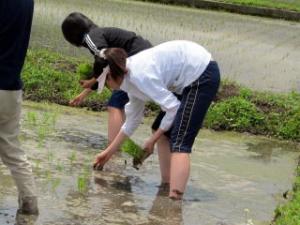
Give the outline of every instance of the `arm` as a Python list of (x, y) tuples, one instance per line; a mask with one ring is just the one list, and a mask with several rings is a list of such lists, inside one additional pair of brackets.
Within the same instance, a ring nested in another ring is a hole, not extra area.
[(130, 136), (131, 136), (134, 131), (138, 126), (140, 124), (141, 120), (143, 117), (144, 107), (145, 103), (142, 101), (136, 98), (129, 95), (130, 102), (126, 104), (125, 108), (126, 118), (125, 122), (122, 127), (118, 134), (112, 142), (105, 150), (98, 154), (96, 156), (94, 163), (94, 168), (97, 169), (102, 169), (104, 165), (112, 156), (116, 152), (117, 152), (124, 140)]
[(77, 96), (69, 102), (69, 105), (72, 106), (77, 106), (81, 104), (84, 100), (92, 91), (91, 89), (87, 88), (85, 89)]
[[(166, 114), (162, 120), (159, 129), (155, 132), (153, 134), (144, 144), (144, 148), (147, 152), (152, 153), (154, 148), (155, 144), (159, 138), (165, 131), (169, 130), (173, 122), (180, 104), (180, 102), (173, 93), (168, 90), (163, 83), (161, 79), (156, 76), (152, 74), (147, 74), (147, 76), (144, 76), (143, 79), (138, 79), (139, 86), (143, 87), (143, 92), (159, 105)], [(146, 83), (148, 85), (142, 85)]]
[[(81, 86), (82, 87), (86, 89), (96, 90), (98, 88), (98, 84), (96, 78), (92, 77), (91, 79), (87, 80), (80, 80), (79, 82)], [(93, 88), (96, 87), (95, 89)]]
[(118, 134), (113, 141), (105, 150), (100, 153), (96, 155), (93, 165), (94, 169), (101, 170), (106, 162), (109, 161), (109, 160), (112, 156), (114, 154), (117, 152), (121, 145), (128, 136), (122, 131), (120, 130)]
[(125, 106), (125, 112), (126, 118), (124, 123), (121, 128), (122, 131), (129, 137), (132, 135), (141, 122), (143, 118), (144, 114), (145, 102), (137, 98), (132, 96), (133, 95), (128, 94), (130, 100)]

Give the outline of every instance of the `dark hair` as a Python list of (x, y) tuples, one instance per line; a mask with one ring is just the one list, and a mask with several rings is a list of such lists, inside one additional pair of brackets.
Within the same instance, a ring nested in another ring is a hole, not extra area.
[(103, 70), (108, 64), (107, 60), (104, 59), (98, 56), (95, 56), (94, 67), (93, 72), (93, 76), (97, 78), (103, 71)]
[(82, 46), (83, 44), (83, 39), (85, 34), (88, 33), (93, 26), (96, 26), (89, 18), (82, 14), (78, 12), (74, 12), (70, 14), (64, 19), (64, 20), (61, 27), (64, 36), (67, 41), (76, 46)]
[(110, 72), (111, 76), (114, 80), (117, 80), (117, 78), (122, 77), (127, 73), (126, 64), (127, 53), (121, 48), (107, 48), (104, 53), (107, 61), (110, 68)]

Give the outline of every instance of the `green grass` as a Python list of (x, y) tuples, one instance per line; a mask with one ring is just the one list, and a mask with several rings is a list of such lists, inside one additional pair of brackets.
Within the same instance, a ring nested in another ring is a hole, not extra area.
[[(25, 94), (24, 97), (29, 100), (38, 101), (48, 100), (48, 101), (64, 105), (68, 105), (69, 101), (79, 94), (83, 90), (79, 84), (79, 80), (86, 77), (87, 70), (90, 69), (85, 62), (71, 57), (67, 57), (56, 53), (45, 50), (29, 50), (27, 56), (22, 75), (24, 83)], [(110, 96), (110, 91), (106, 89), (99, 95), (95, 92), (89, 96), (89, 97), (82, 106), (86, 106), (92, 108), (102, 108), (103, 104)]]
[(239, 4), (244, 5), (255, 6), (271, 8), (284, 9), (289, 10), (296, 11), (300, 12), (300, 1), (298, 0), (215, 0), (217, 1), (231, 3)]
[[(261, 7), (272, 8), (288, 10), (300, 12), (300, 1), (298, 0), (212, 0), (210, 1), (222, 2), (251, 6)], [(186, 5), (188, 6), (193, 5), (193, 2), (197, 2), (197, 0), (191, 0), (193, 1), (188, 0), (184, 1), (182, 0), (136, 0), (139, 1), (144, 1), (160, 3), (165, 4), (175, 4)]]
[(242, 132), (249, 132), (255, 134), (259, 134), (278, 137), (277, 138), (293, 140), (299, 142), (300, 140), (300, 94), (293, 92), (286, 94), (277, 94), (265, 92), (256, 92), (236, 84), (225, 81), (221, 87), (216, 100), (209, 109), (204, 124), (206, 127), (216, 130), (230, 130)]
[(298, 175), (294, 184), (293, 191), (291, 198), (291, 202), (290, 200), (287, 204), (277, 207), (277, 208), (275, 212), (276, 215), (274, 220), (273, 225), (300, 225), (300, 166), (299, 164), (297, 171)]

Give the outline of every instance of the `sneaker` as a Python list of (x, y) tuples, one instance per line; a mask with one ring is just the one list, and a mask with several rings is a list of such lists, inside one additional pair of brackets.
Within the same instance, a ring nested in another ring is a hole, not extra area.
[(37, 201), (37, 197), (33, 196), (31, 197), (27, 197), (19, 198), (19, 206), (18, 213), (21, 214), (33, 215), (37, 215), (39, 214)]

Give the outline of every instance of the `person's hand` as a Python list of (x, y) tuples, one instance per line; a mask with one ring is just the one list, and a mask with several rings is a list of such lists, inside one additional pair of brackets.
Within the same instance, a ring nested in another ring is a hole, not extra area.
[(79, 82), (81, 86), (81, 87), (86, 88), (92, 88), (92, 86), (98, 81), (94, 78), (93, 78), (89, 80), (80, 80)]
[(69, 102), (69, 105), (72, 106), (77, 106), (81, 104), (83, 102), (84, 98), (82, 95), (79, 95), (77, 96)]
[(154, 150), (154, 147), (155, 143), (152, 139), (151, 137), (150, 139), (149, 139), (144, 143), (143, 150), (150, 154), (152, 154)]
[(83, 91), (77, 96), (69, 102), (69, 105), (72, 106), (77, 106), (81, 104), (89, 93), (91, 92), (91, 89), (86, 89)]
[(111, 155), (109, 151), (105, 150), (100, 153), (96, 155), (93, 165), (93, 168), (96, 170), (102, 170), (105, 164), (106, 163), (108, 162), (112, 155)]

